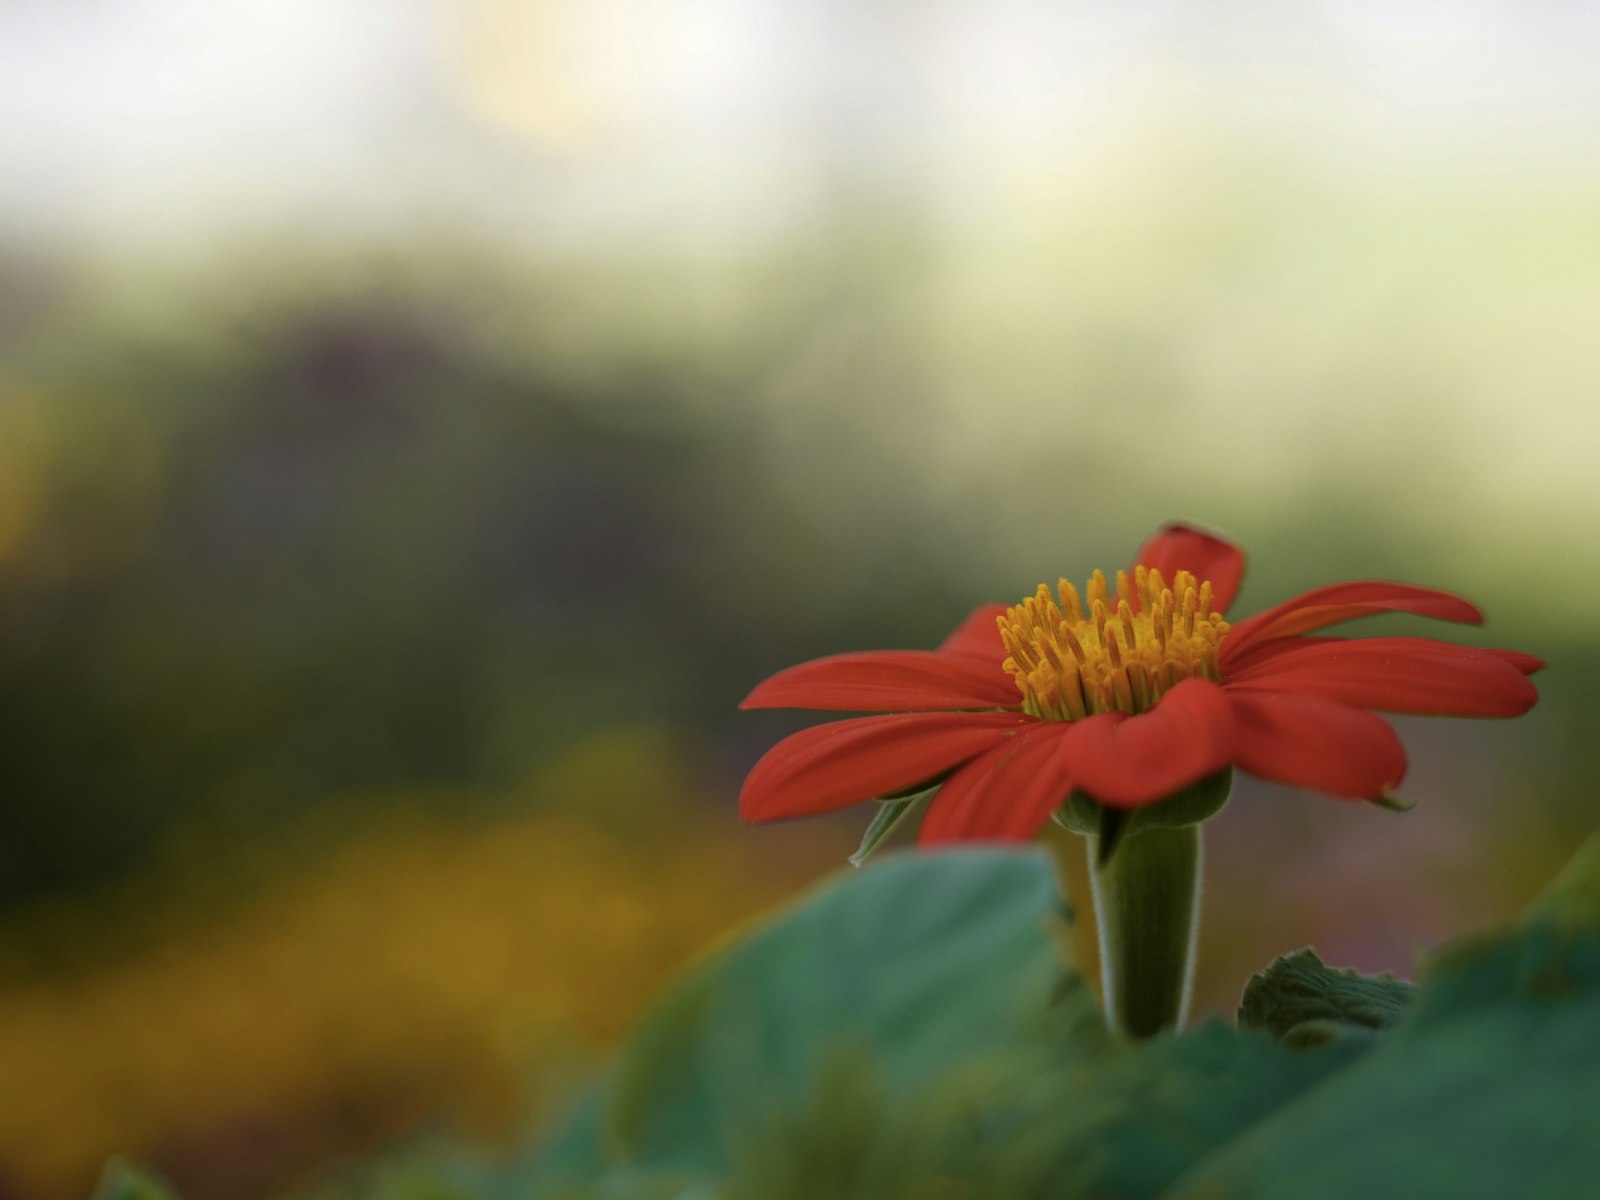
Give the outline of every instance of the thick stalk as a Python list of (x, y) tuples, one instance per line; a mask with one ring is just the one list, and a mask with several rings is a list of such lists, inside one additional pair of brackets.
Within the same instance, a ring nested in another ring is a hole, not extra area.
[(1099, 866), (1099, 836), (1087, 838), (1092, 888), (1100, 945), (1103, 996), (1107, 1020), (1112, 1030), (1140, 1040), (1181, 1026), (1186, 1014), (1191, 983), (1193, 951), (1198, 922), (1201, 875), (1201, 832), (1198, 823), (1171, 828), (1151, 827), (1127, 834), (1115, 847), (1108, 864)]

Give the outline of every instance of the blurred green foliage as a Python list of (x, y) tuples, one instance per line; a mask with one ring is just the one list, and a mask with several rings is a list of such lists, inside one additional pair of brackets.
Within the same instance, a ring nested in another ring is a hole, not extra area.
[[(573, 286), (590, 318), (599, 282), (632, 287), (625, 271), (521, 282), (470, 257), (425, 271), (307, 259), (297, 265), (322, 284), (288, 287), (260, 261), (122, 298), (52, 296), (52, 276), (0, 275), (15, 319), (0, 367), (0, 788), (18, 800), (0, 811), (0, 912), (31, 896), (99, 884), (134, 867), (179, 831), (201, 842), (236, 841), (360, 797), (432, 784), (512, 784), (561, 746), (621, 721), (668, 719), (732, 748), (716, 789), (792, 718), (732, 715), (747, 686), (776, 667), (829, 650), (933, 643), (975, 602), (1028, 590), (1039, 576), (1118, 560), (1170, 510), (1143, 502), (1079, 519), (1075, 486), (1047, 489), (1048, 518), (1038, 529), (990, 528), (969, 481), (925, 478), (904, 457), (875, 457), (907, 436), (917, 320), (876, 313), (874, 331), (893, 345), (893, 386), (864, 412), (869, 375), (845, 392), (782, 404), (747, 402), (785, 362), (785, 343), (832, 327), (827, 280), (857, 270), (799, 248), (764, 265), (790, 269), (788, 293), (706, 346), (649, 339), (654, 298), (636, 299), (609, 345), (573, 351), (558, 289)], [(1420, 546), (1404, 524), (1306, 515), (1329, 498), (1314, 473), (1260, 519), (1246, 601), (1262, 603), (1344, 573), (1415, 576)], [(1540, 625), (1538, 591), (1531, 606), (1494, 608), (1491, 638), (1563, 659), (1543, 683), (1559, 701), (1550, 796), (1561, 793), (1588, 740), (1560, 737), (1595, 707), (1596, 648)], [(869, 296), (916, 262), (861, 275)], [(1069, 465), (1086, 450), (1062, 439)]]
[(1239, 1007), (1239, 1027), (1263, 1032), (1288, 1043), (1309, 1045), (1354, 1033), (1387, 1028), (1400, 1018), (1413, 998), (1415, 986), (1388, 974), (1379, 977), (1365, 976), (1353, 971), (1329, 969), (1311, 949), (1304, 949), (1277, 959), (1246, 986)]
[(108, 1166), (95, 1195), (95, 1200), (170, 1200), (173, 1194), (163, 1181), (143, 1168), (133, 1163), (115, 1161)]
[[(701, 717), (726, 705), (731, 681), (702, 686), (691, 645), (707, 637), (683, 572), (694, 557), (693, 475), (718, 448), (684, 431), (631, 432), (599, 425), (579, 394), (537, 378), (500, 380), (412, 313), (337, 310), (233, 315), (234, 324), (211, 330), (213, 353), (113, 341), (54, 371), (13, 371), (3, 403), (11, 420), (41, 430), (34, 527), (5, 564), (0, 590), (0, 722), (6, 730), (6, 806), (0, 831), (0, 907), (46, 889), (80, 886), (125, 872), (177, 824), (238, 839), (323, 807), (333, 793), (514, 779), (561, 746), (617, 718)], [(636, 597), (648, 595), (654, 626), (641, 626)]]
[[(176, 302), (37, 318), (0, 366), (0, 437), (10, 468), (0, 510), (0, 708), (4, 794), (20, 798), (0, 811), (0, 911), (34, 895), (100, 885), (135, 868), (177, 831), (201, 844), (243, 840), (339, 805), (416, 787), (514, 784), (560, 748), (615, 724), (664, 719), (752, 749), (766, 736), (732, 712), (749, 683), (776, 665), (838, 640), (937, 638), (967, 600), (930, 582), (925, 555), (887, 556), (870, 582), (835, 565), (880, 542), (908, 512), (880, 512), (846, 544), (822, 545), (762, 478), (766, 447), (757, 418), (706, 419), (694, 398), (713, 381), (705, 364), (643, 358), (580, 369), (558, 357), (513, 360), (481, 339), (482, 294), (495, 291), (495, 274), (463, 266), (461, 275), (397, 296), (385, 279), (316, 296), (274, 296), (269, 272), (213, 301), (202, 285)], [(892, 598), (912, 589), (923, 597), (915, 610)], [(876, 597), (847, 612), (843, 596)]]
[[(1595, 1119), (1600, 1063), (1592, 1032), (1600, 1003), (1600, 926), (1542, 905), (1516, 927), (1467, 939), (1430, 959), (1414, 1004), (1394, 1023), (1365, 1024), (1307, 1046), (1293, 1021), (1281, 1041), (1219, 1024), (1138, 1044), (1113, 1040), (1095, 1017), (1093, 995), (1050, 937), (1059, 914), (1048, 860), (1032, 854), (960, 854), (892, 860), (837, 882), (803, 906), (681, 977), (638, 1027), (594, 1102), (527, 1165), (473, 1177), (423, 1156), (398, 1169), (425, 1194), (483, 1198), (717, 1196), (771, 1200), (921, 1197), (1301, 1197), (1332, 1200), (1356, 1194), (1577, 1197), (1600, 1165)], [(1592, 913), (1600, 888), (1595, 847), (1570, 866), (1561, 889)], [(1325, 969), (1311, 990), (1360, 999), (1394, 985)], [(1285, 984), (1281, 963), (1263, 977), (1253, 1007), (1258, 1017), (1278, 998), (1301, 1007), (1306, 988)], [(343, 1196), (405, 1195), (356, 1183)], [(866, 968), (854, 962), (870, 941), (878, 951)], [(1318, 971), (1296, 960), (1302, 984)]]
[[(152, 877), (54, 908), (0, 943), (0, 1064), (29, 1086), (0, 1089), (0, 1196), (82, 1198), (111, 1147), (139, 1155), (195, 1196), (277, 1196), (331, 1159), (425, 1128), (450, 1128), (488, 1142), (502, 1141), (534, 1115), (555, 1108), (631, 1021), (650, 990), (697, 947), (841, 859), (850, 842), (834, 836), (765, 844), (696, 804), (694, 763), (670, 730), (641, 727), (593, 737), (549, 763), (528, 785), (536, 794), (561, 797), (520, 818), (467, 826), (444, 815), (455, 807), (509, 806), (509, 798), (462, 792), (391, 796), (389, 804), (412, 817), (367, 824), (359, 838), (332, 845), (304, 834), (264, 838), (259, 860), (233, 860), (255, 874), (249, 891)], [(119, 914), (116, 946), (105, 946), (107, 910)], [(62, 941), (77, 949), (46, 958), (46, 948)]]

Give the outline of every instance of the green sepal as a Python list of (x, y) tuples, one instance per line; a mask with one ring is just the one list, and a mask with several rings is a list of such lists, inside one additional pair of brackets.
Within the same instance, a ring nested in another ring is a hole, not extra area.
[(1389, 811), (1403, 813), (1412, 811), (1416, 806), (1416, 801), (1408, 801), (1392, 795), (1386, 795), (1372, 799), (1368, 802), (1374, 806)]
[(1231, 767), (1201, 779), (1155, 804), (1133, 809), (1116, 809), (1099, 803), (1086, 793), (1075, 790), (1069, 799), (1053, 813), (1053, 819), (1061, 826), (1080, 835), (1098, 838), (1098, 865), (1103, 866), (1109, 861), (1116, 848), (1128, 837), (1150, 828), (1177, 828), (1200, 823), (1218, 814), (1225, 805), (1231, 790), (1233, 771)]
[(1103, 868), (1111, 862), (1114, 853), (1131, 824), (1128, 811), (1098, 806), (1099, 812), (1100, 830), (1096, 844), (1096, 868)]
[(848, 860), (852, 866), (859, 868), (884, 840), (901, 824), (914, 808), (931, 793), (931, 788), (907, 797), (881, 800), (871, 822), (864, 833), (858, 849), (850, 855)]

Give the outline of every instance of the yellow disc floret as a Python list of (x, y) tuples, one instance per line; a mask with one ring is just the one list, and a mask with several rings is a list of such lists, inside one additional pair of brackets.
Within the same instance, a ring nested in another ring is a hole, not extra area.
[(1110, 592), (1104, 573), (1096, 570), (1081, 601), (1077, 589), (1065, 579), (1059, 581), (1059, 606), (1046, 585), (997, 619), (1007, 655), (1003, 667), (1013, 675), (1021, 692), (1024, 710), (1043, 719), (1070, 721), (1107, 710), (1135, 713), (1149, 709), (1164, 692), (1188, 677), (1219, 679), (1217, 648), (1230, 627), (1212, 607), (1213, 586), (1181, 570), (1169, 584), (1158, 571), (1139, 566), (1130, 582), (1127, 572), (1117, 572), (1115, 595)]

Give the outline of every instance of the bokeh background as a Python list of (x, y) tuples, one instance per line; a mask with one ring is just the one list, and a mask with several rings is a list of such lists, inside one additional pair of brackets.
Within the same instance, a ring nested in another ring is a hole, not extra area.
[(1156, 524), (1179, 515), (1227, 530), (1252, 552), (1241, 613), (1344, 577), (1397, 577), (1461, 590), (1491, 617), (1460, 637), (1548, 657), (1541, 706), (1516, 723), (1400, 722), (1413, 759), (1404, 816), (1243, 781), (1212, 831), (1198, 1006), (1226, 1014), (1251, 970), (1308, 941), (1341, 965), (1408, 971), (1418, 949), (1517, 911), (1595, 822), (1600, 486), (1600, 15), (1582, 0), (1342, 0), (1338, 3), (819, 0), (8, 0), (0, 17), (0, 1198), (83, 1196), (108, 1153), (139, 1154), (199, 1199), (277, 1196), (358, 1156), (428, 1135), (505, 1147), (568, 1099), (664, 975), (703, 945), (842, 864), (865, 817), (746, 831), (733, 815), (739, 779), (765, 746), (810, 718), (734, 711), (747, 688), (781, 665), (841, 649), (931, 645), (976, 603), (1120, 563)]

